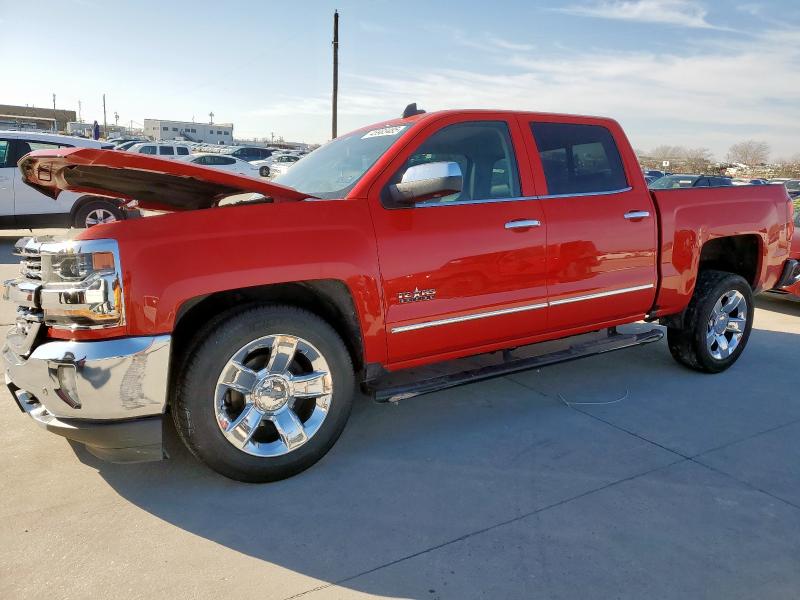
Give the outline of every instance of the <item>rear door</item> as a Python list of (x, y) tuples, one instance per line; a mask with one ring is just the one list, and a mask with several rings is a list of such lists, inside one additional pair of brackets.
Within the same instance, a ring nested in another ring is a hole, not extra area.
[(550, 301), (549, 329), (561, 331), (623, 319), (640, 318), (651, 308), (655, 296), (657, 237), (656, 215), (650, 194), (641, 176), (631, 148), (618, 125), (609, 120), (567, 119), (549, 116), (520, 117), (530, 147), (538, 189), (546, 189), (540, 200), (548, 233), (547, 283)]
[[(545, 280), (546, 237), (541, 204), (536, 201), (532, 177), (525, 166), (524, 144), (515, 120), (501, 114), (493, 118), (487, 114), (476, 120), (475, 115), (450, 116), (429, 125), (399, 154), (371, 187), (369, 200), (375, 226), (385, 297), (389, 362), (403, 367), (432, 358), (475, 352), (479, 348), (541, 333), (547, 326), (547, 292)], [(464, 183), (461, 193), (409, 206), (397, 206), (386, 192), (387, 184), (398, 181), (410, 166), (441, 161), (458, 163)]]

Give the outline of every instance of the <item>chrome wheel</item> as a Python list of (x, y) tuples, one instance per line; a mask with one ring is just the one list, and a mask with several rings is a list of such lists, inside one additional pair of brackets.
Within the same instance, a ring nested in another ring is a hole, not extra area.
[(328, 414), (332, 397), (332, 375), (327, 362), (320, 352), (306, 340), (290, 335), (270, 335), (253, 340), (237, 351), (226, 363), (217, 381), (214, 402), (217, 424), (228, 442), (245, 453), (261, 457), (272, 457), (284, 455), (304, 445), (317, 433)]
[(736, 290), (732, 290), (723, 294), (716, 303), (713, 309), (707, 325), (706, 340), (708, 351), (715, 360), (722, 360), (728, 358), (736, 349), (739, 345), (746, 329), (748, 310), (747, 302), (742, 293)]
[(95, 225), (116, 222), (117, 218), (110, 210), (102, 208), (98, 208), (90, 211), (87, 215), (85, 221), (85, 225), (87, 228)]

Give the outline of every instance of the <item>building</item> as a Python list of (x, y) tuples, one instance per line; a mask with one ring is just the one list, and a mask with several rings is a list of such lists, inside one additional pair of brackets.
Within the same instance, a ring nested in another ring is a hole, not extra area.
[(144, 135), (152, 138), (157, 141), (181, 139), (212, 144), (233, 144), (233, 124), (201, 123), (176, 121), (156, 119), (144, 119)]
[(76, 120), (76, 111), (47, 108), (38, 108), (25, 106), (5, 105), (0, 105), (0, 118), (3, 128), (10, 129), (36, 129), (48, 131), (52, 131), (54, 127), (58, 131), (65, 131), (68, 122)]

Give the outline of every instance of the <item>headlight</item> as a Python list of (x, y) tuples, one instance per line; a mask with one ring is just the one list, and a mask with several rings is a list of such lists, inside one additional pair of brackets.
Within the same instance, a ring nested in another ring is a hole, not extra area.
[(43, 243), (41, 247), (41, 270), (42, 284), (40, 298), (46, 324), (56, 328), (77, 329), (112, 327), (124, 324), (124, 312), (121, 270), (117, 243), (112, 240), (76, 241)]

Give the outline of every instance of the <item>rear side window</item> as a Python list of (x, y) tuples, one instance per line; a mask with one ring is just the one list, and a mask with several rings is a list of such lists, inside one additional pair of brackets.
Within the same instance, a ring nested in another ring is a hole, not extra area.
[(628, 184), (619, 152), (610, 131), (604, 127), (595, 125), (533, 122), (531, 127), (539, 152), (550, 195), (561, 195), (610, 192), (627, 188)]
[(156, 153), (156, 147), (154, 146), (144, 146), (140, 148), (140, 153), (144, 154), (155, 155)]
[(231, 165), (236, 163), (236, 160), (233, 158), (220, 156), (219, 158), (218, 156), (217, 164), (222, 165)]
[(178, 147), (177, 148), (177, 154), (180, 155), (189, 155), (189, 149), (186, 147), (180, 146)]
[(10, 159), (10, 144), (8, 140), (0, 140), (0, 168), (5, 167), (9, 167), (14, 166)]
[(175, 153), (174, 148), (171, 146), (160, 146), (159, 149), (159, 154), (162, 155), (174, 155)]

